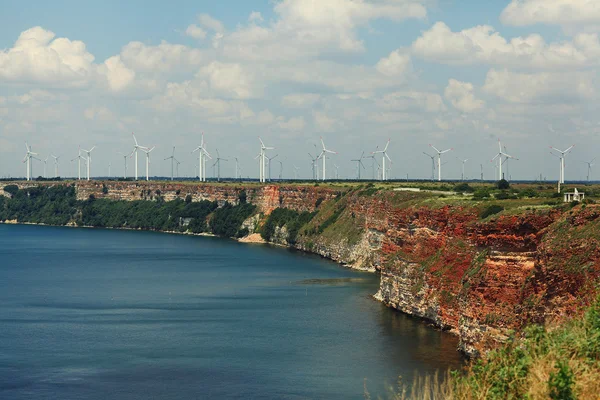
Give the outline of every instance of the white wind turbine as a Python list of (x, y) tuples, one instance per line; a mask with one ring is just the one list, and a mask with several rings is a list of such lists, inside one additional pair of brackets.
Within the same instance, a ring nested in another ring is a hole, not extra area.
[[(132, 133), (133, 138), (135, 145), (134, 143), (134, 148), (131, 154), (135, 154), (135, 180), (138, 180), (138, 150), (141, 150), (146, 152), (147, 156), (147, 164), (149, 163), (148, 162), (149, 152), (147, 147), (141, 146), (138, 143), (136, 138), (134, 134)], [(148, 166), (147, 165), (147, 170), (148, 170)]]
[(97, 146), (94, 146), (89, 150), (82, 149), (80, 150), (86, 153), (87, 153), (87, 179), (89, 182), (90, 178), (90, 174), (91, 158), (91, 153), (95, 148)]
[(276, 159), (274, 158), (278, 157), (278, 154), (274, 155), (276, 156), (271, 157), (265, 156), (267, 160), (267, 165), (268, 177), (269, 183), (271, 180), (271, 160)]
[(239, 165), (239, 161), (237, 157), (234, 157), (235, 161), (235, 179), (237, 180), (241, 178), (240, 173)]
[(132, 156), (134, 152), (127, 154), (119, 152), (118, 153), (118, 154), (124, 157), (124, 173), (123, 178), (126, 179), (127, 179), (127, 158)]
[[(265, 175), (266, 167), (266, 151), (276, 149), (273, 147), (269, 147), (265, 146), (265, 145), (261, 138), (259, 136), (259, 140), (261, 144), (260, 152), (258, 157), (260, 162), (259, 165), (259, 178), (260, 182), (266, 182), (266, 173)], [(270, 176), (269, 174), (269, 178), (270, 180)]]
[(78, 162), (78, 180), (81, 180), (81, 160), (84, 160), (85, 163), (87, 163), (87, 159), (81, 155), (81, 149), (79, 146), (78, 152), (78, 156), (71, 160), (71, 162), (75, 161), (76, 159)]
[(427, 156), (431, 159), (432, 163), (431, 176), (431, 180), (434, 181), (435, 179), (435, 156), (433, 156), (425, 152), (422, 153)]
[(337, 152), (327, 149), (325, 145), (322, 137), (321, 136), (322, 149), (321, 154), (316, 158), (322, 158), (323, 162), (322, 179), (324, 182), (326, 179), (326, 155), (327, 153), (334, 154), (338, 154)]
[(555, 154), (551, 152), (551, 154), (552, 154), (558, 157), (560, 161), (560, 166), (559, 183), (564, 184), (565, 168), (565, 161), (564, 161), (566, 154), (568, 154), (572, 149), (575, 145), (570, 146), (570, 147), (563, 151), (556, 148), (552, 146), (550, 146), (551, 149), (556, 151), (556, 152), (560, 153), (560, 157)]
[(55, 172), (55, 177), (56, 177), (60, 176), (58, 175), (59, 159), (62, 156), (54, 156), (52, 153), (51, 156), (52, 157), (54, 158)]
[(469, 160), (467, 159), (461, 159), (457, 157), (458, 160), (461, 161), (462, 165), (461, 181), (464, 181), (465, 177), (465, 163)]
[(146, 155), (146, 181), (149, 181), (149, 173), (150, 155), (151, 151), (154, 150), (155, 146), (154, 145), (151, 149), (140, 147), (140, 148)]
[(298, 179), (298, 175), (299, 167), (298, 167), (294, 165), (293, 164), (294, 172), (294, 179), (296, 180)]
[(47, 162), (49, 158), (49, 155), (44, 161), (43, 159), (44, 165), (44, 177), (46, 180), (47, 176)]
[(588, 183), (590, 179), (591, 167), (594, 166), (594, 162), (595, 158), (588, 162), (583, 162), (588, 166), (587, 171), (587, 181)]
[(339, 167), (338, 165), (334, 163), (334, 166), (336, 170), (335, 177), (336, 180), (339, 180)]
[(171, 156), (164, 159), (165, 160), (171, 160), (171, 181), (173, 181), (174, 173), (174, 163), (178, 163), (177, 159), (174, 157), (175, 147), (174, 145), (173, 147), (172, 154)]
[(386, 171), (387, 173), (386, 166), (386, 158), (390, 163), (392, 162), (388, 155), (387, 154), (387, 149), (389, 145), (390, 141), (390, 139), (389, 138), (384, 149), (380, 151), (378, 149), (374, 152), (372, 152), (373, 156), (375, 154), (382, 153), (383, 164), (382, 175), (382, 180), (385, 181), (386, 179)]
[(25, 142), (26, 148), (26, 154), (24, 160), (23, 158), (23, 163), (27, 163), (26, 173), (26, 177), (27, 181), (29, 181), (33, 178), (31, 177), (32, 171), (32, 164), (31, 159), (33, 158), (39, 160), (41, 160), (34, 156), (38, 154), (31, 151), (31, 146), (29, 146), (27, 142)]
[[(516, 158), (507, 154), (507, 153), (503, 152), (502, 147), (500, 140), (501, 139), (498, 139), (499, 151), (490, 162), (492, 162), (496, 159), (498, 159), (498, 180), (503, 180), (502, 165), (508, 158), (518, 160), (518, 158)], [(506, 157), (505, 160), (502, 160), (502, 156)]]
[[(220, 181), (220, 162), (223, 161), (228, 161), (228, 159), (221, 158), (219, 153), (218, 149), (216, 149), (217, 157), (215, 163), (213, 164), (213, 168), (217, 165), (217, 181)], [(214, 168), (213, 170), (213, 174), (214, 172)]]
[(350, 161), (358, 163), (357, 164), (357, 179), (360, 180), (361, 178), (361, 168), (364, 169), (365, 169), (363, 162), (362, 164), (362, 160), (364, 157), (364, 150), (359, 158), (360, 159), (354, 159)]
[(430, 144), (429, 146), (434, 149), (437, 153), (438, 163), (438, 181), (441, 181), (441, 165), (442, 167), (441, 159), (441, 155), (454, 149), (452, 148), (441, 151), (437, 149), (437, 148)]
[(308, 153), (308, 154), (311, 159), (311, 166), (312, 170), (313, 180), (318, 180), (317, 162), (318, 158), (319, 157), (315, 157), (310, 153)]
[(199, 160), (198, 173), (199, 181), (206, 181), (206, 158), (213, 160), (210, 154), (206, 149), (206, 145), (204, 139), (204, 133), (202, 133), (201, 138), (201, 144), (194, 150), (191, 152), (193, 153), (197, 151), (199, 152)]

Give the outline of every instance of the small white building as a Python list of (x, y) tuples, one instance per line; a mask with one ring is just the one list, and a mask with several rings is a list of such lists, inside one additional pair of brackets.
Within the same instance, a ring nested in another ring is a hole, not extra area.
[(566, 203), (574, 201), (580, 202), (581, 201), (585, 198), (585, 193), (581, 192), (579, 192), (575, 187), (574, 192), (565, 192), (564, 195), (564, 202)]

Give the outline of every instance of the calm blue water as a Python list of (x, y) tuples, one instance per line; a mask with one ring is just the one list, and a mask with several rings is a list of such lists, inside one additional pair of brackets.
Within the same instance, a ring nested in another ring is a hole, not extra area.
[(372, 395), (383, 392), (384, 382), (394, 383), (399, 374), (410, 380), (414, 371), (425, 372), (460, 364), (455, 338), (380, 305), (368, 296), (377, 291), (378, 279), (375, 275), (352, 271), (312, 255), (266, 246), (241, 244), (229, 240), (143, 232), (0, 225), (0, 399), (190, 399), (194, 398), (273, 399), (362, 399), (364, 378)]

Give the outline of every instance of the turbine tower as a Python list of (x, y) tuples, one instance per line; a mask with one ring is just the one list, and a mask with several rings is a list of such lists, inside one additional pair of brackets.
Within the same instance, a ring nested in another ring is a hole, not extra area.
[(44, 161), (43, 159), (44, 165), (44, 179), (48, 178), (47, 177), (47, 162), (49, 158), (49, 155)]
[(78, 162), (78, 180), (81, 180), (81, 160), (85, 160), (83, 161), (87, 163), (87, 159), (81, 155), (81, 149), (79, 146), (78, 152), (78, 156), (71, 160), (71, 162), (75, 161), (76, 159)]
[(294, 172), (294, 179), (296, 180), (298, 179), (298, 175), (299, 167), (298, 167), (294, 165), (293, 164)]
[(172, 154), (171, 156), (164, 159), (165, 160), (171, 159), (171, 181), (173, 181), (174, 171), (174, 162), (177, 162), (176, 158), (174, 157), (175, 147), (173, 145)]
[[(575, 145), (570, 146), (570, 147), (563, 151), (556, 148), (552, 146), (550, 146), (551, 149), (561, 154), (559, 155), (561, 156), (557, 156), (560, 160), (560, 166), (559, 183), (564, 184), (565, 168), (565, 161), (564, 161), (566, 154), (568, 154), (572, 149)], [(556, 156), (556, 154), (552, 153), (550, 154), (552, 154)]]
[(146, 155), (146, 181), (149, 181), (149, 173), (150, 155), (151, 151), (154, 150), (155, 146), (153, 146), (153, 147), (149, 149), (147, 148), (142, 148), (140, 147), (142, 151), (144, 151)]
[[(217, 181), (220, 181), (220, 164), (221, 160), (226, 161), (228, 161), (228, 159), (221, 158), (219, 153), (218, 149), (216, 149), (217, 157), (215, 162), (213, 165), (213, 169), (216, 164), (217, 168)], [(214, 170), (213, 171), (214, 173)]]
[(123, 156), (124, 158), (124, 172), (123, 179), (127, 179), (127, 158), (132, 156), (133, 154), (133, 152), (129, 154), (125, 154), (125, 153), (118, 152), (118, 154)]
[[(138, 178), (138, 150), (147, 151), (148, 151), (148, 147), (141, 146), (139, 145), (136, 138), (134, 134), (132, 133), (133, 138), (135, 145), (134, 143), (134, 148), (131, 154), (135, 154), (135, 179), (137, 182)], [(149, 152), (147, 152), (147, 165), (148, 163), (148, 158)]]
[(325, 145), (322, 137), (321, 136), (322, 151), (318, 158), (323, 158), (323, 162), (322, 181), (326, 181), (326, 155), (327, 153), (334, 154), (338, 154), (337, 152), (327, 149)]
[[(276, 149), (273, 147), (269, 147), (265, 146), (265, 145), (261, 138), (259, 136), (259, 140), (261, 144), (260, 152), (258, 157), (259, 159), (259, 181), (262, 182), (266, 182), (266, 176), (265, 172), (267, 156), (266, 155), (266, 151)], [(269, 181), (270, 179), (270, 173), (269, 175)]]
[(435, 156), (433, 156), (425, 152), (422, 153), (430, 158), (431, 158), (432, 163), (431, 172), (431, 180), (434, 181), (435, 179)]
[(24, 160), (23, 158), (23, 163), (26, 163), (27, 167), (26, 177), (27, 181), (29, 181), (33, 178), (31, 177), (32, 171), (32, 164), (31, 159), (34, 158), (40, 160), (34, 156), (38, 154), (31, 151), (31, 146), (29, 146), (27, 142), (25, 142), (26, 148), (26, 154)]
[(308, 153), (308, 154), (311, 159), (311, 164), (313, 180), (318, 180), (318, 176), (317, 175), (318, 173), (316, 167), (317, 169), (317, 165), (318, 157), (314, 157), (311, 153)]
[(274, 158), (278, 157), (278, 154), (274, 155), (276, 156), (271, 157), (265, 156), (267, 160), (267, 165), (268, 177), (269, 183), (271, 180), (271, 160), (276, 159)]
[(595, 158), (588, 162), (584, 162), (585, 165), (586, 163), (588, 167), (587, 170), (587, 182), (591, 181), (590, 180), (591, 167), (594, 166), (594, 162)]
[(358, 163), (357, 164), (357, 179), (360, 180), (361, 178), (361, 168), (364, 169), (365, 169), (363, 162), (362, 164), (362, 160), (364, 157), (364, 150), (359, 158), (360, 159), (354, 159), (350, 161)]
[(462, 165), (461, 181), (464, 181), (465, 177), (465, 163), (469, 160), (467, 159), (461, 159), (457, 157), (458, 160), (461, 161)]
[(430, 144), (429, 146), (434, 149), (437, 153), (438, 163), (438, 181), (441, 181), (441, 165), (442, 167), (441, 159), (441, 155), (454, 149), (452, 148), (441, 151), (437, 149), (437, 148)]
[(59, 175), (58, 174), (59, 158), (62, 156), (55, 156), (52, 154), (51, 153), (51, 157), (54, 158), (55, 172), (55, 177), (56, 179)]
[[(501, 139), (498, 139), (499, 151), (490, 162), (492, 162), (496, 159), (498, 159), (498, 180), (502, 180), (503, 179), (502, 166), (506, 159), (513, 159), (518, 160), (518, 158), (513, 157), (503, 152), (502, 147), (500, 140)], [(505, 160), (502, 160), (502, 156), (506, 157)]]
[(240, 173), (239, 165), (239, 161), (237, 157), (234, 157), (235, 161), (235, 179), (237, 180), (241, 178)]
[(339, 180), (339, 167), (338, 165), (334, 163), (334, 166), (336, 170), (335, 177), (336, 180)]
[(280, 166), (279, 179), (280, 180), (282, 180), (283, 166), (283, 162), (281, 161), (279, 161)]
[(91, 157), (91, 153), (95, 148), (97, 146), (94, 146), (89, 150), (82, 149), (83, 152), (87, 153), (87, 179), (89, 182), (90, 178), (90, 173)]
[(371, 154), (375, 155), (374, 154), (382, 153), (382, 157), (383, 161), (382, 163), (383, 167), (382, 172), (382, 180), (385, 181), (386, 179), (386, 171), (387, 173), (386, 166), (386, 157), (390, 162), (391, 163), (392, 162), (388, 155), (387, 154), (387, 149), (389, 145), (390, 141), (390, 139), (389, 138), (386, 144), (386, 145), (382, 151), (377, 150)]
[(199, 152), (199, 160), (198, 173), (199, 181), (206, 181), (206, 158), (213, 160), (210, 154), (206, 149), (206, 145), (204, 139), (204, 133), (202, 133), (201, 138), (201, 144), (194, 150), (191, 152), (193, 153), (197, 151)]

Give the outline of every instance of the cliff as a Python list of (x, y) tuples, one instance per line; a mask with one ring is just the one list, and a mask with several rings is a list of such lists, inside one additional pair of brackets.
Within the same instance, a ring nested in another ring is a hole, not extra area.
[[(257, 231), (272, 242), (319, 254), (353, 268), (381, 273), (380, 287), (374, 298), (400, 311), (429, 321), (440, 328), (450, 330), (459, 336), (461, 350), (471, 355), (476, 355), (530, 323), (543, 323), (577, 313), (596, 296), (600, 267), (600, 207), (593, 205), (568, 206), (546, 205), (540, 200), (502, 200), (493, 202), (504, 206), (505, 210), (483, 219), (479, 216), (491, 202), (474, 200), (463, 196), (452, 197), (426, 192), (399, 192), (368, 187), (356, 187), (297, 185), (210, 184), (155, 182), (82, 182), (76, 182), (76, 198), (84, 204), (88, 198), (119, 200), (150, 200), (167, 201), (177, 199), (237, 204), (242, 197), (257, 207), (256, 211), (232, 231), (248, 235), (245, 241), (260, 241)], [(18, 186), (23, 189), (39, 185), (22, 181)], [(210, 214), (197, 214), (207, 221), (211, 220)]]

